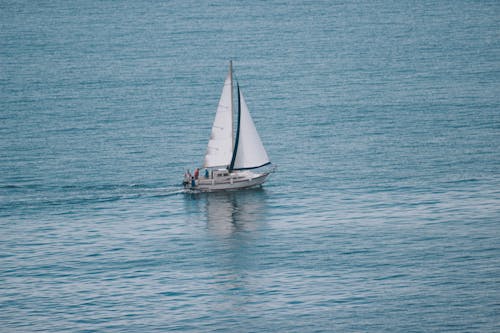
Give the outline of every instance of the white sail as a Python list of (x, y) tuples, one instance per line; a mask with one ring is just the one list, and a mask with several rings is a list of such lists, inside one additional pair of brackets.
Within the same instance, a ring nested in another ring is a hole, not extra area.
[(235, 144), (237, 145), (235, 148), (233, 161), (230, 169), (237, 170), (257, 168), (269, 164), (270, 162), (269, 158), (260, 138), (246, 104), (243, 95), (240, 90), (239, 94), (240, 104), (239, 117), (238, 132)]
[(232, 99), (232, 81), (231, 64), (230, 69), (224, 84), (223, 90), (220, 98), (207, 149), (204, 159), (203, 168), (226, 166), (230, 164), (233, 152), (233, 123), (232, 116), (233, 112)]

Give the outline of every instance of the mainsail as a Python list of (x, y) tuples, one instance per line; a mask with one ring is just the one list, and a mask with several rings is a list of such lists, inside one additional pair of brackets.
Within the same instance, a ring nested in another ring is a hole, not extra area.
[(238, 116), (237, 131), (234, 150), (230, 166), (230, 170), (241, 170), (258, 168), (270, 164), (269, 158), (260, 138), (246, 104), (242, 93), (238, 84), (238, 94), (239, 98), (238, 109)]
[(222, 93), (220, 98), (207, 149), (204, 159), (204, 168), (227, 166), (230, 164), (233, 152), (233, 124), (232, 81), (232, 67), (230, 62), (229, 72), (225, 81)]

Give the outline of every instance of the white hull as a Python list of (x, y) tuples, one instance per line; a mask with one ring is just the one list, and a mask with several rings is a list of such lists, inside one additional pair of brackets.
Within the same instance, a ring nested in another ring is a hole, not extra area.
[(257, 174), (249, 171), (234, 171), (222, 177), (206, 178), (201, 177), (193, 182), (196, 184), (193, 187), (192, 182), (185, 184), (185, 188), (191, 190), (207, 192), (216, 191), (243, 189), (258, 186), (264, 183), (269, 173), (269, 172)]

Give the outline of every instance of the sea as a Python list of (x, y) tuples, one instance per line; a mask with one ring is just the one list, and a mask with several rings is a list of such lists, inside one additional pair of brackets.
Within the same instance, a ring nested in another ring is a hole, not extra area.
[[(0, 332), (500, 332), (500, 1), (421, 1), (300, 1), (296, 0), (248, 1), (137, 0), (29, 1), (0, 1)], [(181, 186), (185, 170), (201, 167), (229, 61), (233, 61), (234, 71), (275, 171), (261, 188), (220, 193), (188, 193)]]

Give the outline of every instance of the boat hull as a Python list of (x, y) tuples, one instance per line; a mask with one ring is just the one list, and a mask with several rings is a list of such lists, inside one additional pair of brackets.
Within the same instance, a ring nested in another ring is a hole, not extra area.
[(227, 177), (220, 179), (199, 179), (195, 181), (195, 187), (190, 183), (185, 185), (186, 189), (206, 192), (243, 189), (254, 187), (262, 185), (266, 180), (269, 174), (270, 173), (262, 173), (258, 174), (247, 172), (243, 173), (232, 173)]

